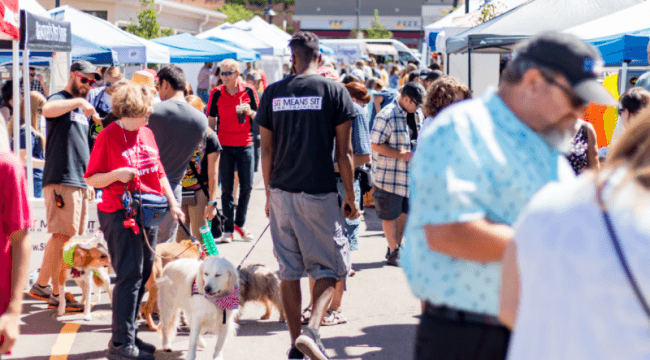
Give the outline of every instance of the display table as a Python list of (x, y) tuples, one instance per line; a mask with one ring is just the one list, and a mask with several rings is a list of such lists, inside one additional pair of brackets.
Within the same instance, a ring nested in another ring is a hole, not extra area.
[[(31, 215), (32, 223), (29, 232), (32, 245), (32, 251), (30, 257), (28, 272), (30, 274), (34, 271), (40, 269), (43, 257), (45, 247), (52, 234), (48, 234), (47, 223), (47, 219), (44, 199), (40, 198), (30, 198)], [(97, 206), (99, 199), (89, 203), (88, 212), (88, 220), (85, 235), (74, 237), (88, 239), (93, 238), (96, 232), (99, 231), (99, 226), (97, 210)]]

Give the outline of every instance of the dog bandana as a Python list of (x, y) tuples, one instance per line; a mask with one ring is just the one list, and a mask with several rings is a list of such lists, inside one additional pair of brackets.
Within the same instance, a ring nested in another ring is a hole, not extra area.
[(192, 290), (191, 295), (202, 295), (213, 303), (217, 306), (225, 310), (234, 310), (239, 308), (239, 303), (238, 286), (236, 285), (233, 291), (229, 294), (223, 297), (212, 296), (199, 292), (196, 281), (195, 279), (192, 285)]

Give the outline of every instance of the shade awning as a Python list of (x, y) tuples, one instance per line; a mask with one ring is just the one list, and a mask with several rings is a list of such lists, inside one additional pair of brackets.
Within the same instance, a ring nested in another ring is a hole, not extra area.
[(366, 49), (369, 54), (378, 55), (398, 55), (398, 52), (394, 46), (389, 44), (375, 44), (369, 43), (366, 45)]

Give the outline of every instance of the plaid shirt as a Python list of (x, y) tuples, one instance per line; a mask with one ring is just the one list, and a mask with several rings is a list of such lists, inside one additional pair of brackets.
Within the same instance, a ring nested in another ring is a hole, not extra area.
[[(386, 144), (390, 147), (400, 151), (411, 151), (411, 140), (407, 123), (407, 113), (396, 101), (383, 108), (375, 118), (371, 134), (371, 144), (378, 145)], [(409, 177), (408, 173), (409, 163), (406, 161), (385, 156), (373, 150), (372, 155), (372, 163), (373, 179), (374, 185), (385, 191), (406, 197), (410, 196), (409, 187)], [(423, 117), (421, 110), (416, 111), (416, 123), (419, 131)]]
[[(44, 95), (45, 97), (45, 93), (37, 77), (30, 83), (30, 91), (37, 91)], [(22, 80), (20, 83), (20, 93), (22, 94), (24, 91), (24, 86)]]

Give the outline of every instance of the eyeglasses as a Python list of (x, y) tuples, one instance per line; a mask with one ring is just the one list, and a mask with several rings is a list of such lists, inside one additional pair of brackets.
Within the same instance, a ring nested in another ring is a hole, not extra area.
[(36, 73), (34, 73), (36, 72), (32, 73), (30, 71), (29, 76), (34, 77)]
[(232, 75), (236, 73), (236, 71), (223, 71), (219, 74), (222, 76), (227, 77)]
[(85, 77), (75, 72), (74, 73), (75, 75), (80, 78), (81, 83), (84, 84), (88, 84), (91, 86), (92, 86), (97, 82), (94, 80), (92, 80)]
[(617, 110), (618, 115), (622, 115), (622, 113), (627, 109), (619, 108)]
[(552, 76), (548, 74), (544, 71), (540, 71), (545, 80), (550, 84), (555, 86), (562, 90), (569, 99), (572, 107), (575, 109), (581, 108), (587, 105), (589, 101), (586, 101), (577, 95), (569, 88), (557, 82)]

